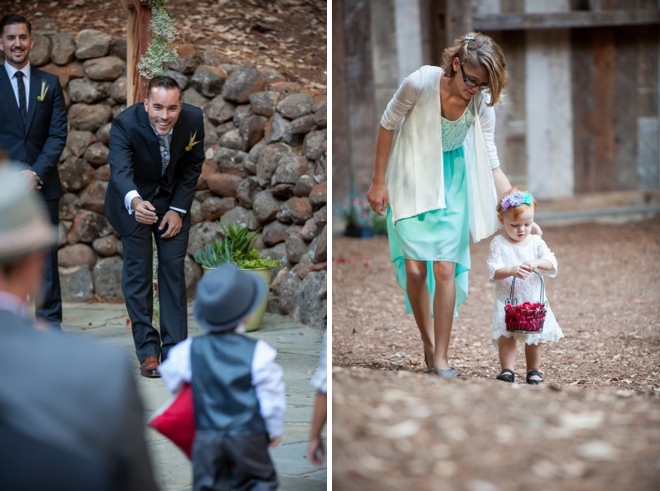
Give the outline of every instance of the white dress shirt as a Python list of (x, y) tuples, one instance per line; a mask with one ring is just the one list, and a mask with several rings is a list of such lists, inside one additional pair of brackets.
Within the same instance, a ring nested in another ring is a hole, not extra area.
[[(7, 73), (17, 102), (17, 106), (20, 108), (19, 96), (18, 89), (18, 84), (17, 79), (15, 75), (18, 70), (5, 61), (4, 66)], [(30, 64), (28, 61), (28, 64), (20, 70), (24, 75), (24, 80), (26, 100), (26, 114), (29, 109), (30, 93), (30, 81), (31, 71)]]
[[(441, 68), (433, 66), (423, 66), (404, 80), (385, 110), (380, 123), (385, 129), (394, 130), (401, 121), (401, 128), (392, 149), (387, 166), (386, 183), (394, 221), (418, 215), (428, 211), (445, 208), (441, 112), (440, 83), (443, 72)], [(475, 107), (477, 114), (472, 127), (468, 132), (464, 145), (468, 185), (469, 221), (472, 238), (476, 242), (493, 234), (499, 227), (496, 211), (497, 199), (492, 170), (500, 165), (494, 142), (495, 110), (487, 105), (490, 99), (488, 93), (481, 92), (475, 96)]]
[[(265, 423), (269, 436), (282, 436), (283, 419), (286, 409), (286, 400), (285, 385), (282, 379), (284, 370), (274, 361), (278, 352), (263, 340), (258, 340), (254, 352), (251, 369), (251, 382), (254, 387), (260, 407), (260, 413)], [(192, 338), (188, 338), (171, 349), (166, 360), (157, 368), (169, 392), (176, 393), (186, 383), (191, 383), (192, 378), (191, 351)]]
[[(138, 191), (136, 190), (132, 190), (127, 193), (124, 200), (125, 207), (127, 208), (129, 215), (132, 215), (134, 211), (131, 205), (133, 199), (137, 197), (142, 199)], [(166, 147), (168, 151), (170, 150), (173, 131), (173, 127), (168, 133), (162, 137)], [(175, 207), (170, 207), (170, 209), (174, 210), (181, 213), (186, 213), (186, 211)], [(151, 126), (155, 133), (159, 135), (155, 128)]]

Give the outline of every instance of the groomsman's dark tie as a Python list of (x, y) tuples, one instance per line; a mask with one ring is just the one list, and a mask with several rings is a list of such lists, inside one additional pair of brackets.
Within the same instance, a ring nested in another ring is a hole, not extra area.
[(161, 175), (162, 177), (165, 173), (170, 161), (170, 152), (165, 142), (163, 137), (161, 135), (157, 135), (159, 140), (161, 157), (162, 159), (162, 166)]
[(23, 79), (24, 75), (21, 71), (17, 71), (15, 75), (17, 80), (19, 100), (19, 105), (20, 113), (25, 126), (27, 118), (26, 99), (26, 94), (25, 87)]

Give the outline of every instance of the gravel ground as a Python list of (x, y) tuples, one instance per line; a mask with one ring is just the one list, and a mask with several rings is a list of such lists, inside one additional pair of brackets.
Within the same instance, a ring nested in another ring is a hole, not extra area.
[[(499, 359), (489, 336), (494, 288), (487, 280), (486, 260), (490, 240), (473, 245), (469, 295), (456, 320), (449, 351), (452, 365), (462, 372), (461, 379), (446, 381), (425, 374), (421, 341), (412, 316), (403, 313), (403, 293), (395, 282), (385, 237), (362, 240), (333, 237), (333, 382), (333, 487), (339, 489), (439, 489), (477, 491), (550, 489), (611, 490), (660, 490), (660, 216), (649, 220), (611, 225), (594, 223), (568, 226), (544, 226), (544, 238), (558, 258), (559, 275), (546, 281), (549, 301), (566, 338), (544, 347), (542, 370), (547, 386), (543, 388), (498, 382)], [(519, 346), (516, 373), (518, 381), (524, 381), (524, 353)]]

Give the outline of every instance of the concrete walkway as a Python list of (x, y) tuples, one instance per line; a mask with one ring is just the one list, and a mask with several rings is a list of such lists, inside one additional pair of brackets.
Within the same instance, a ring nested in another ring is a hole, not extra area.
[[(288, 318), (267, 313), (259, 330), (249, 335), (263, 339), (279, 351), (277, 361), (283, 368), (287, 391), (288, 408), (284, 421), (283, 442), (271, 452), (280, 482), (280, 491), (310, 491), (325, 490), (327, 478), (326, 466), (316, 467), (307, 462), (306, 453), (315, 394), (309, 383), (318, 363), (322, 342), (322, 332), (303, 325), (290, 322)], [(135, 376), (145, 409), (145, 421), (171, 396), (160, 379), (149, 379), (139, 376), (139, 364), (135, 356), (132, 335), (125, 327), (125, 309), (123, 304), (115, 305), (98, 303), (94, 304), (72, 304), (64, 304), (63, 330), (85, 336), (95, 337), (104, 343), (126, 349), (134, 362)], [(154, 430), (147, 428), (147, 438), (157, 481), (163, 491), (192, 491), (192, 474), (190, 461), (175, 445)], [(193, 337), (205, 333), (189, 314), (189, 336)]]

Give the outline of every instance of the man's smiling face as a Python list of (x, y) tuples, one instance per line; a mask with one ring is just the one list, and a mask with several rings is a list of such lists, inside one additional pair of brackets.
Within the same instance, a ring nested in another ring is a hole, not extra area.
[(28, 57), (34, 43), (34, 39), (30, 35), (27, 25), (23, 23), (17, 23), (4, 26), (0, 40), (0, 50), (4, 52), (5, 60), (16, 69), (22, 69), (28, 62)]
[(179, 89), (170, 89), (163, 87), (154, 87), (150, 92), (144, 102), (145, 110), (147, 111), (149, 120), (151, 124), (156, 130), (159, 135), (163, 136), (168, 134), (177, 121), (181, 111), (182, 105), (181, 95)]

